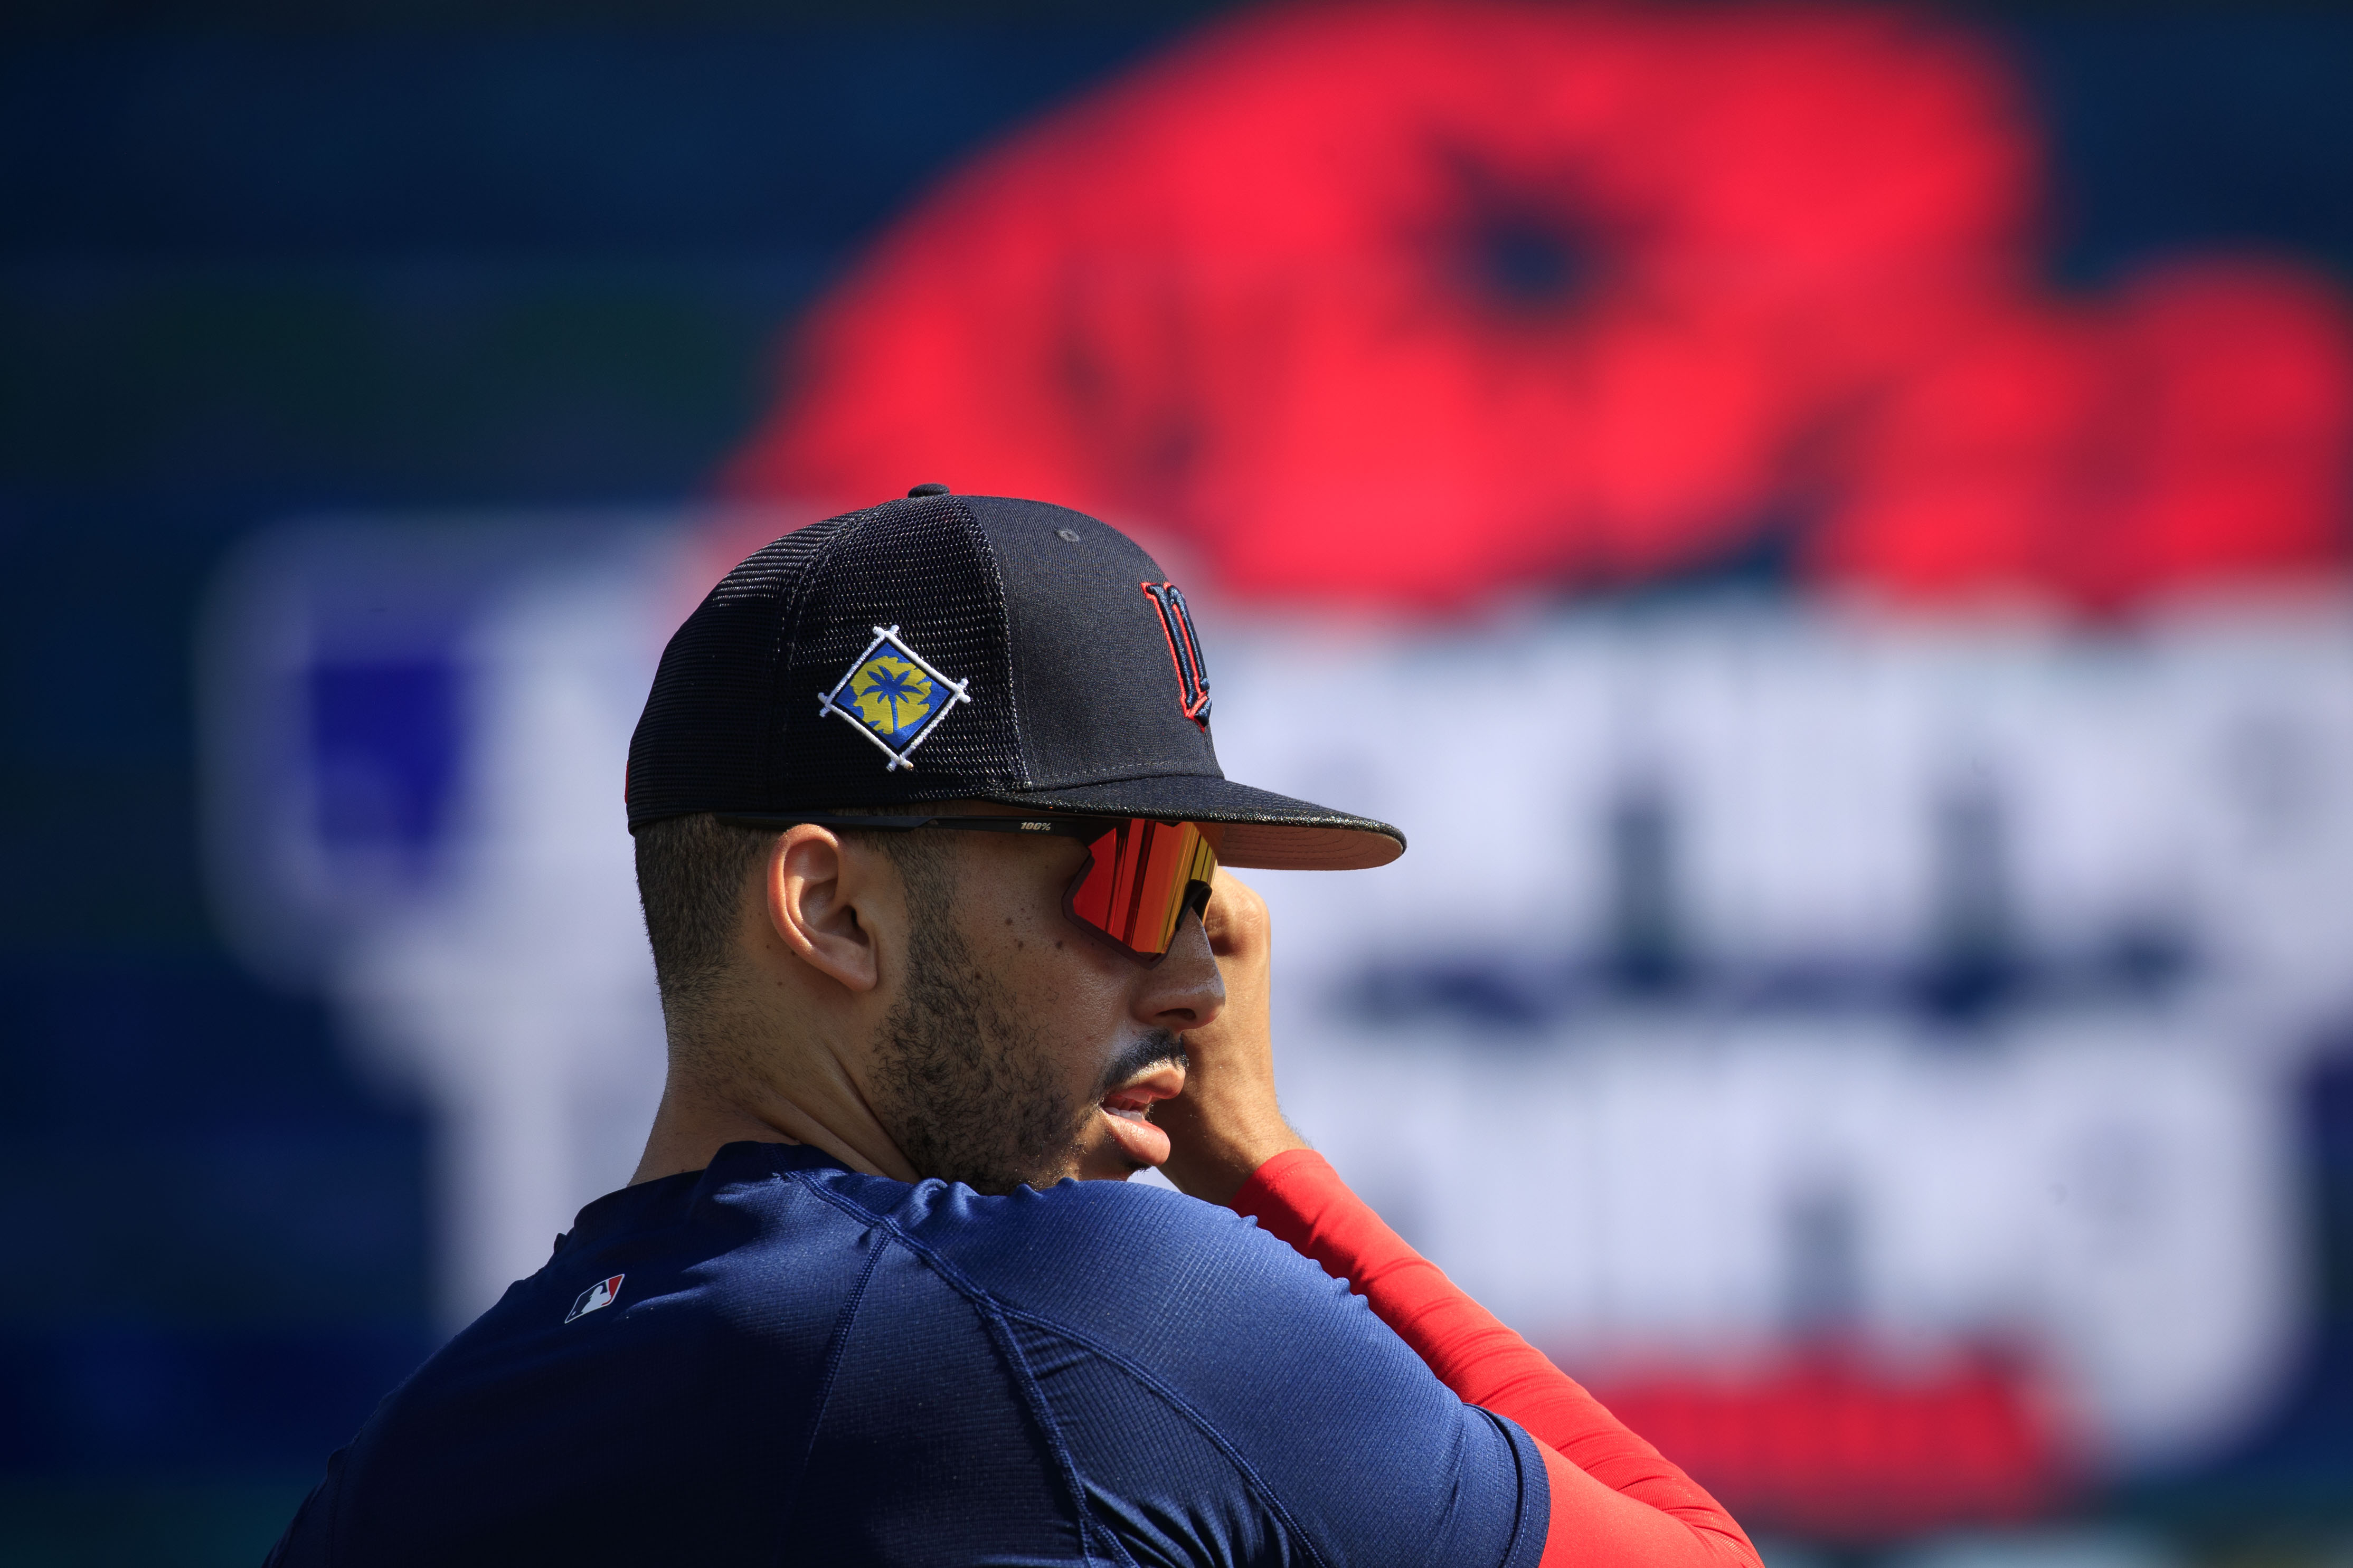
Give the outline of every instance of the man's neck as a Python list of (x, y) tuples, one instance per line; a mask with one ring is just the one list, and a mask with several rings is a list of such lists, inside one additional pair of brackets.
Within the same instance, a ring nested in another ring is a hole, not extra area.
[(767, 1086), (715, 1090), (673, 1070), (668, 1079), (645, 1150), (630, 1185), (706, 1168), (721, 1148), (734, 1142), (805, 1143), (818, 1148), (858, 1172), (907, 1181), (917, 1179), (913, 1167), (863, 1107), (831, 1107), (834, 1115), (822, 1114), (827, 1101), (839, 1096), (793, 1094)]
[(706, 1168), (719, 1149), (733, 1142), (797, 1142), (803, 1141), (735, 1105), (700, 1095), (683, 1094), (674, 1080), (667, 1085), (642, 1156), (630, 1182), (631, 1185)]

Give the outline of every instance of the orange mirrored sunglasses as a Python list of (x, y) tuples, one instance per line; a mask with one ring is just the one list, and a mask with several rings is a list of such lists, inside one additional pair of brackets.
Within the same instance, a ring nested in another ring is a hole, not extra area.
[(905, 831), (930, 827), (1079, 838), (1086, 845), (1087, 856), (1065, 894), (1065, 910), (1074, 921), (1145, 964), (1155, 963), (1167, 953), (1187, 912), (1199, 916), (1207, 906), (1219, 860), (1208, 833), (1199, 824), (1140, 817), (965, 816), (807, 816), (773, 819), (731, 816), (724, 820), (776, 830), (801, 824), (839, 828)]

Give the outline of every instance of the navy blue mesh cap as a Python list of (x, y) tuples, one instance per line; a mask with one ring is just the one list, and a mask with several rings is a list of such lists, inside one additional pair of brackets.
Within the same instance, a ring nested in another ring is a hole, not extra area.
[(1183, 595), (1132, 540), (1086, 514), (1033, 500), (958, 496), (924, 484), (906, 498), (811, 524), (756, 551), (717, 584), (669, 642), (630, 746), (627, 794), (629, 827), (700, 811), (759, 821), (848, 807), (918, 809), (924, 803), (976, 798), (1037, 809), (1226, 824), (1220, 858), (1239, 868), (1345, 869), (1381, 866), (1403, 853), (1404, 837), (1388, 825), (1227, 781), (1213, 750), (1208, 679)]

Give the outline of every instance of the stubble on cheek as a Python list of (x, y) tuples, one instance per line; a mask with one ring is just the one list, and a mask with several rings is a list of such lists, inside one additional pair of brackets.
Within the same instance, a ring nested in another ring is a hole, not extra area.
[(963, 1182), (979, 1192), (1003, 1194), (1020, 1185), (1044, 1186), (1075, 1173), (1082, 1137), (1095, 1112), (1095, 1102), (1075, 1100), (1036, 1031), (1025, 1023), (1004, 983), (985, 972), (961, 934), (935, 918), (920, 921), (911, 938), (907, 985), (882, 1023), (876, 1060), (876, 1110), (905, 1155), (921, 1175)]

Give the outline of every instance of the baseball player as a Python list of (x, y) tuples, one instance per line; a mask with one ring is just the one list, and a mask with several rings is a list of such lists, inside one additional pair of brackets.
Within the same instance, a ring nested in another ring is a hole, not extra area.
[[(1092, 518), (1035, 501), (956, 496), (927, 484), (905, 499), (811, 525), (754, 552), (717, 585), (669, 644), (630, 750), (626, 802), (669, 1037), (667, 1087), (634, 1184), (586, 1207), (549, 1259), (384, 1401), (304, 1505), (269, 1561), (278, 1564), (581, 1563), (1758, 1566), (1754, 1548), (1721, 1507), (1393, 1235), (1285, 1123), (1273, 1095), (1265, 907), (1223, 867), (1367, 868), (1404, 851), (1395, 828), (1225, 780), (1211, 747), (1209, 683), (1184, 596), (1134, 543)], [(1156, 1164), (1182, 1194), (1120, 1180)]]

